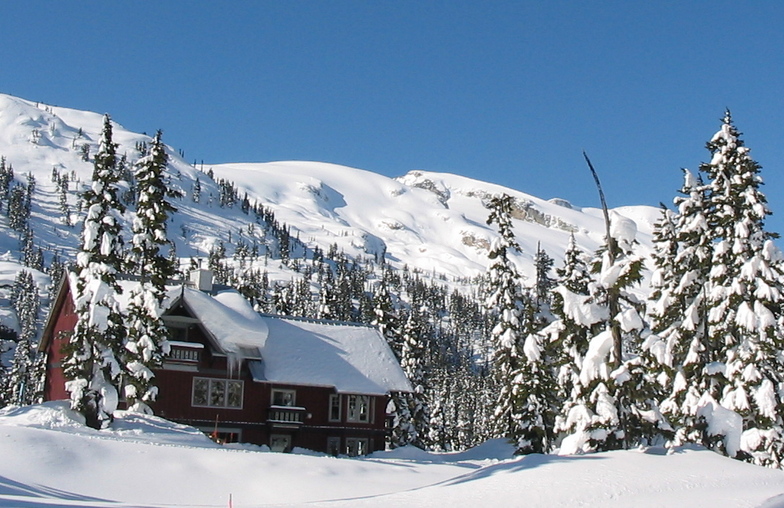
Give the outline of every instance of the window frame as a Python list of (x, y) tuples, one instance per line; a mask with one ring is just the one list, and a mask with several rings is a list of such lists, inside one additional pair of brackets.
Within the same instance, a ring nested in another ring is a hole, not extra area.
[(367, 455), (369, 452), (370, 441), (368, 438), (350, 437), (345, 437), (345, 455), (352, 457)]
[[(296, 390), (294, 389), (275, 388), (271, 388), (270, 397), (270, 406), (287, 407), (297, 407), (296, 402)], [(283, 403), (283, 404), (276, 403), (275, 400), (276, 392), (284, 395), (289, 395), (291, 399), (290, 404)]]
[[(244, 381), (232, 379), (200, 377), (195, 376), (192, 378), (191, 407), (215, 408), (241, 410), (244, 405)], [(206, 382), (205, 403), (197, 403), (197, 383), (202, 383)], [(215, 396), (220, 394), (215, 391), (213, 387), (223, 383), (222, 397), (216, 400)], [(229, 400), (238, 396), (239, 405), (230, 405)], [(232, 392), (230, 386), (239, 386), (239, 394)]]
[[(373, 423), (373, 404), (374, 400), (370, 395), (353, 394), (347, 396), (347, 402), (346, 421), (354, 423)], [(364, 399), (366, 402), (366, 410), (365, 417), (363, 420), (361, 410), (362, 406), (360, 402)]]
[[(342, 422), (342, 396), (339, 394), (329, 394), (328, 419), (329, 422)], [(334, 415), (335, 408), (337, 411), (337, 416)], [(337, 404), (334, 403), (337, 401)]]

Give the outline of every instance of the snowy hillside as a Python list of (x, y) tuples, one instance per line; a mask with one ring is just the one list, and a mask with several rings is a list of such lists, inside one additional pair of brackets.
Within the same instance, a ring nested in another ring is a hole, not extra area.
[(157, 418), (121, 413), (109, 429), (97, 432), (78, 423), (79, 416), (66, 408), (63, 402), (22, 408), (10, 407), (0, 410), (0, 506), (19, 507), (83, 506), (88, 507), (155, 507), (368, 506), (450, 506), (454, 507), (505, 506), (547, 507), (562, 506), (604, 507), (784, 507), (784, 473), (739, 462), (702, 449), (681, 449), (667, 456), (662, 449), (607, 452), (582, 456), (532, 455), (513, 458), (511, 446), (496, 440), (466, 452), (451, 454), (428, 453), (409, 447), (361, 458), (335, 458), (321, 455), (272, 453), (253, 446), (220, 447), (197, 430)]
[[(472, 277), (485, 271), (487, 264), (487, 249), (496, 232), (485, 224), (488, 214), (484, 201), (494, 193), (507, 192), (516, 198), (515, 230), (524, 251), (518, 261), (524, 274), (532, 275), (531, 259), (538, 243), (559, 263), (570, 232), (575, 234), (578, 244), (590, 252), (599, 245), (605, 228), (598, 209), (574, 207), (560, 200), (547, 201), (510, 189), (454, 175), (413, 171), (394, 180), (368, 171), (321, 163), (293, 162), (192, 166), (172, 151), (168, 172), (171, 186), (184, 194), (173, 203), (179, 210), (169, 227), (169, 237), (175, 241), (179, 258), (203, 257), (222, 240), (230, 256), (238, 239), (265, 244), (264, 232), (249, 226), (253, 221), (236, 206), (220, 206), (218, 179), (234, 182), (241, 198), (247, 192), (249, 200), (269, 208), (305, 245), (325, 250), (334, 243), (349, 256), (385, 256), (393, 266), (414, 268), (448, 277)], [(0, 94), (0, 153), (13, 168), (16, 181), (27, 185), (29, 173), (36, 178), (30, 226), (47, 259), (57, 251), (70, 258), (79, 240), (81, 216), (77, 194), (89, 183), (92, 167), (90, 156), (96, 151), (102, 124), (101, 114), (44, 105)], [(616, 211), (636, 221), (639, 241), (647, 247), (658, 211), (650, 207), (625, 207)], [(114, 141), (119, 143), (118, 154), (126, 156), (128, 167), (139, 157), (138, 145), (151, 141), (148, 136), (127, 131), (115, 123)], [(0, 248), (18, 258), (20, 248), (18, 234), (0, 221)], [(66, 193), (61, 192), (55, 177), (66, 180)], [(201, 188), (198, 196), (194, 196), (197, 178)], [(205, 173), (214, 171), (214, 179)]]

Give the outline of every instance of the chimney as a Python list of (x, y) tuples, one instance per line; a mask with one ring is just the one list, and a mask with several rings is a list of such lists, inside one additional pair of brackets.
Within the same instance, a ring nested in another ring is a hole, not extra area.
[(200, 269), (195, 269), (190, 272), (190, 283), (194, 285), (199, 291), (210, 292), (213, 290), (213, 270), (198, 268)]

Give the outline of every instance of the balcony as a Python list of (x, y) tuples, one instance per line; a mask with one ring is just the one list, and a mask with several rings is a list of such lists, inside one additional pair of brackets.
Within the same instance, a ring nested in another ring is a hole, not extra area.
[(267, 423), (278, 428), (299, 428), (304, 422), (306, 414), (306, 408), (301, 407), (273, 405), (269, 407), (268, 414)]

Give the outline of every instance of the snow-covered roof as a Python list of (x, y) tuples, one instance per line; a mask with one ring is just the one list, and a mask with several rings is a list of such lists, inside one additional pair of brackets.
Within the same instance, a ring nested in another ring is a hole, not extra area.
[[(413, 391), (410, 384), (385, 340), (375, 328), (353, 324), (301, 319), (258, 314), (236, 290), (225, 290), (210, 294), (187, 287), (178, 289), (184, 304), (202, 324), (221, 351), (234, 360), (247, 359), (254, 380), (274, 383), (333, 387), (339, 392), (383, 395), (395, 391)], [(172, 298), (170, 305), (180, 300)]]
[(305, 384), (323, 386), (333, 386), (341, 393), (383, 394), (395, 391), (413, 391), (411, 386), (385, 340), (375, 328), (353, 324), (329, 322), (272, 316), (261, 316), (269, 330), (269, 334), (262, 349), (262, 362), (250, 362), (254, 379), (283, 384)]
[[(235, 290), (220, 291), (213, 296), (204, 292), (188, 287), (180, 288), (180, 293), (185, 305), (201, 323), (203, 327), (215, 341), (215, 345), (224, 353), (232, 357), (251, 358), (261, 358), (261, 349), (268, 337), (268, 329), (266, 324), (245, 299)], [(179, 301), (174, 299), (171, 304)]]
[[(228, 357), (230, 368), (236, 368), (243, 360), (247, 361), (254, 380), (282, 384), (334, 387), (338, 392), (380, 395), (396, 391), (414, 391), (384, 338), (376, 328), (357, 324), (258, 314), (239, 292), (230, 288), (204, 292), (187, 285), (177, 284), (167, 286), (167, 293), (162, 306), (165, 312), (181, 304), (198, 320), (216, 351)], [(121, 307), (128, 306), (133, 288), (139, 283), (131, 280), (118, 280), (122, 293), (116, 296)], [(75, 279), (72, 274), (68, 281), (75, 288)], [(51, 316), (46, 328), (51, 327), (53, 321)]]

